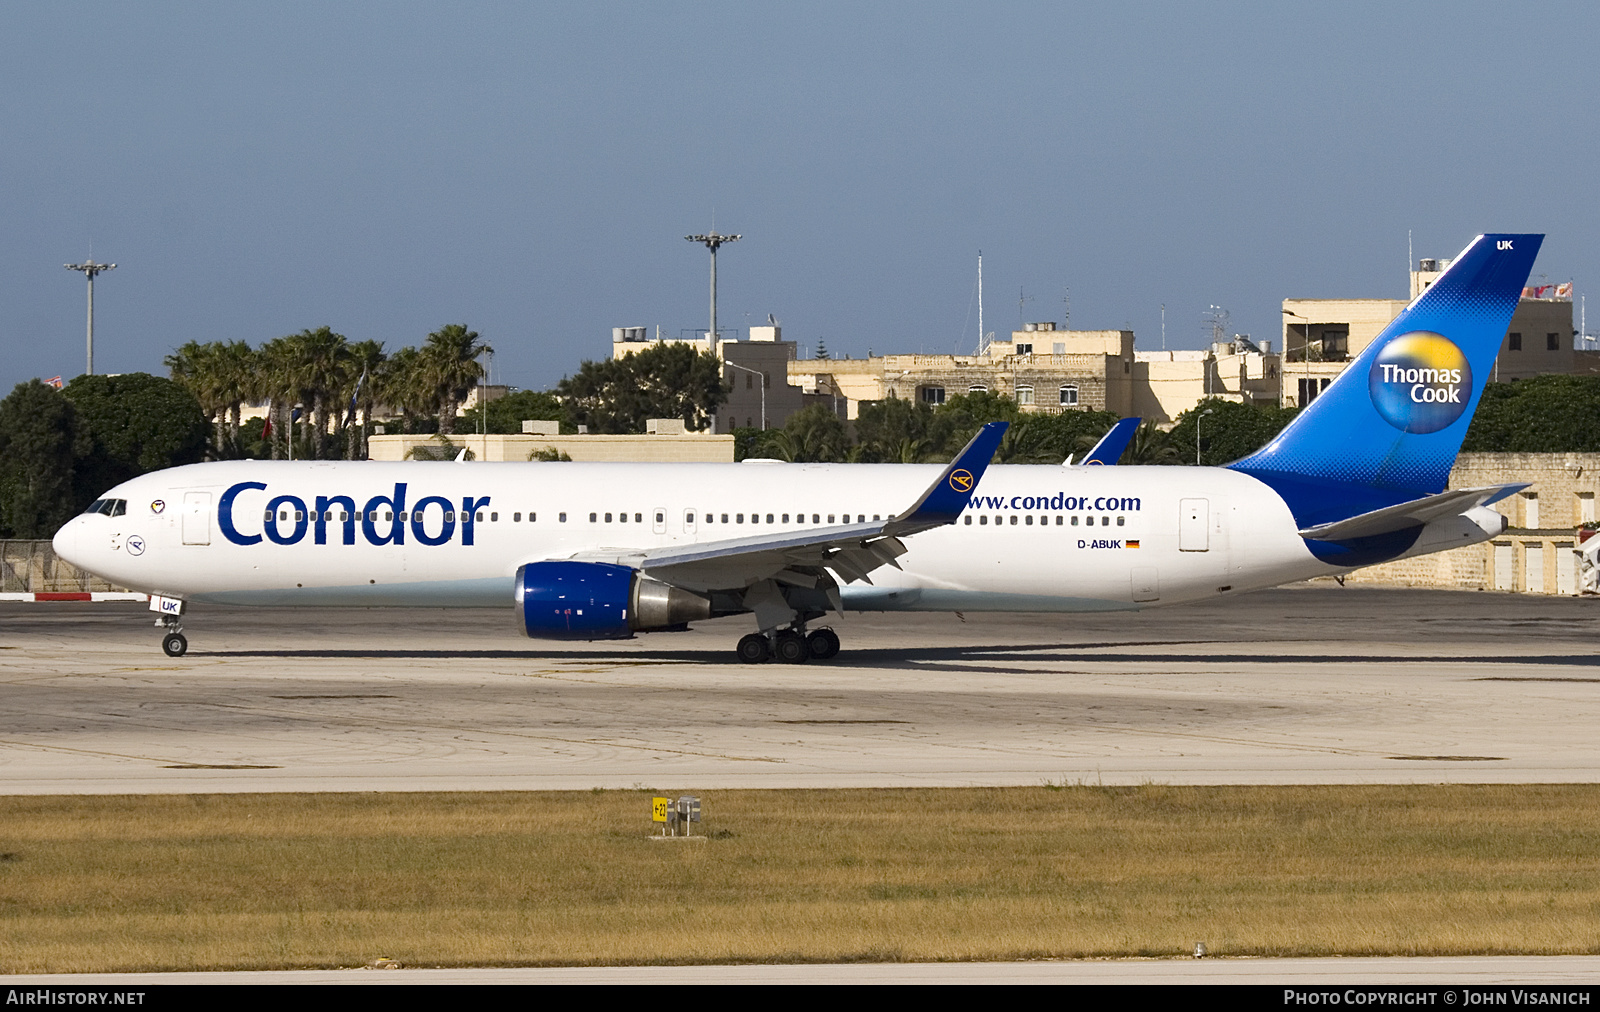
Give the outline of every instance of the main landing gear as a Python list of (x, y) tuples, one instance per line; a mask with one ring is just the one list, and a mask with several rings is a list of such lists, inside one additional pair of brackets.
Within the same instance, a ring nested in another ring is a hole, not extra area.
[(156, 621), (156, 626), (165, 628), (167, 632), (162, 641), (162, 647), (166, 655), (170, 657), (180, 657), (185, 654), (188, 646), (187, 641), (181, 630), (181, 625), (178, 616), (172, 615), (163, 615)]
[(739, 660), (744, 663), (761, 663), (775, 658), (783, 663), (803, 663), (809, 660), (827, 660), (837, 655), (841, 646), (839, 636), (830, 628), (818, 628), (807, 633), (802, 627), (777, 630), (766, 633), (751, 633), (741, 638), (736, 649)]

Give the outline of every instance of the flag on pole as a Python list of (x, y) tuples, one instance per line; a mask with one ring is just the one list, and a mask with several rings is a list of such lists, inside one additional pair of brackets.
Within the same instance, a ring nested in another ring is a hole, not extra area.
[(63, 389), (63, 382), (62, 377), (58, 375), (46, 381), (46, 384), (56, 389)]
[(367, 378), (368, 372), (366, 367), (364, 366), (362, 374), (359, 378), (351, 397), (346, 425), (353, 423), (356, 414), (358, 401)]
[(264, 425), (262, 435), (262, 440), (267, 440), (271, 438), (272, 430), (273, 406), (273, 401), (268, 399)]

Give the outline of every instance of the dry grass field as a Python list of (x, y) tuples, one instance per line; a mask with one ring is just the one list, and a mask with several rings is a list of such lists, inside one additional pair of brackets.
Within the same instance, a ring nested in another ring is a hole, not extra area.
[(1062, 956), (1180, 955), (1203, 940), (1214, 955), (1589, 953), (1600, 951), (1600, 786), (1556, 786), (1031, 788), (716, 792), (704, 796), (708, 842), (648, 842), (650, 792), (0, 797), (0, 972), (39, 972), (354, 966), (387, 956), (413, 966), (891, 960), (986, 960)]

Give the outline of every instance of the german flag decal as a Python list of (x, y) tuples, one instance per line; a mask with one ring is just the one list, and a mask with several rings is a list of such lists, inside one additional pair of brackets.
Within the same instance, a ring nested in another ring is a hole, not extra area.
[(1126, 547), (1132, 549), (1136, 549), (1140, 548), (1140, 540), (1125, 540)]

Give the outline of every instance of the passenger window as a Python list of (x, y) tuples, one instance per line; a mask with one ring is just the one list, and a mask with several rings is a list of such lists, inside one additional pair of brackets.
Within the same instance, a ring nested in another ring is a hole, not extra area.
[(659, 511), (655, 513), (654, 522), (658, 524), (665, 524), (665, 514)]
[(774, 522), (774, 514), (766, 514), (766, 523), (770, 524)]
[(881, 520), (881, 516), (877, 514), (873, 515), (873, 521), (877, 521)]
[(339, 517), (340, 522), (347, 522), (350, 518), (348, 512), (341, 511)]
[(720, 514), (720, 523), (725, 524), (729, 522), (729, 514)]
[(827, 520), (828, 523), (831, 524), (835, 523), (835, 516), (837, 515), (829, 514)]
[(598, 514), (592, 511), (589, 515), (589, 520), (592, 524), (597, 521)]
[(1018, 517), (1015, 515), (1010, 516), (1010, 522), (1013, 526), (1017, 525), (1018, 521)]
[(965, 525), (972, 525), (972, 520), (971, 515), (964, 517), (964, 521)]
[(444, 514), (444, 520), (448, 523), (453, 523), (455, 520), (455, 512), (446, 510)]
[[(619, 515), (619, 522), (625, 523), (628, 522), (628, 514), (624, 512)], [(610, 516), (608, 513), (607, 517), (608, 523), (610, 519)]]
[(558, 522), (563, 523), (567, 522), (567, 514), (564, 512), (560, 512), (558, 515)]
[(987, 515), (981, 515), (979, 518), (979, 525), (987, 525), (988, 519)]
[(636, 512), (634, 515), (634, 522), (638, 523), (642, 522), (642, 514)]
[(537, 513), (528, 513), (528, 522), (536, 522)]
[(820, 514), (812, 514), (812, 524), (820, 524)]
[(744, 514), (740, 513), (736, 515), (736, 524), (744, 524)]
[(1079, 526), (1079, 517), (1075, 515), (1071, 519), (1071, 526)]
[(1117, 526), (1125, 526), (1125, 517), (1119, 516), (1117, 519)]
[(1062, 526), (1064, 521), (1064, 517), (1060, 515), (1056, 515), (1055, 522), (1057, 526)]
[(393, 511), (385, 511), (385, 520), (393, 522), (394, 518)]
[(1032, 515), (1027, 515), (1025, 518), (1025, 525), (1031, 526), (1033, 523), (1033, 519)]
[(498, 522), (498, 512), (490, 512), (490, 522)]
[(522, 515), (519, 511), (513, 514), (513, 522), (521, 522)]
[(613, 514), (609, 512), (605, 514), (605, 522), (609, 523), (613, 522)]
[(786, 524), (790, 522), (789, 521), (790, 515), (786, 513), (781, 515), (782, 519), (782, 523)]

